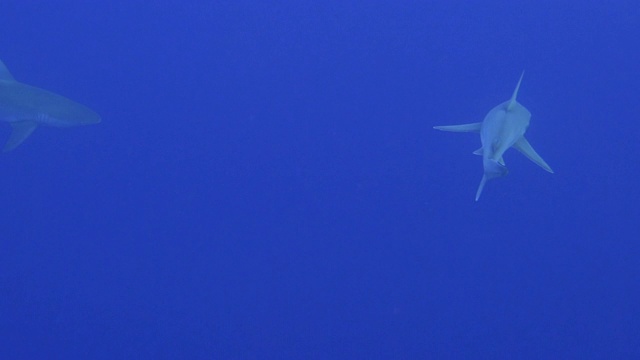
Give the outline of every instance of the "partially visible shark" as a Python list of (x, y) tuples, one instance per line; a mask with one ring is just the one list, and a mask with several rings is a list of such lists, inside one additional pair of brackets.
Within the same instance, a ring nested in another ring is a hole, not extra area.
[(524, 136), (530, 122), (531, 113), (516, 100), (517, 95), (524, 73), (523, 71), (510, 100), (504, 102), (491, 109), (482, 122), (445, 126), (435, 126), (434, 129), (455, 132), (473, 132), (480, 133), (482, 147), (473, 153), (482, 156), (484, 173), (476, 193), (475, 201), (478, 201), (485, 185), (488, 180), (507, 175), (508, 171), (503, 160), (503, 155), (508, 148), (514, 147), (532, 161), (547, 171), (553, 173), (552, 169), (537, 153), (532, 147)]
[(40, 125), (59, 127), (66, 127), (89, 124), (95, 124), (101, 121), (100, 116), (93, 111), (86, 107), (54, 93), (35, 87), (21, 83), (15, 80), (2, 61), (0, 61), (0, 121), (9, 122), (12, 127), (12, 134), (2, 150), (6, 152), (14, 149), (19, 145)]

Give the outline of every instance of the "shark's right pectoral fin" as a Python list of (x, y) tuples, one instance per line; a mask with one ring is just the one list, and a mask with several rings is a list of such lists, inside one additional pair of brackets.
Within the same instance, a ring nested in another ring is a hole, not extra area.
[(478, 122), (478, 123), (463, 124), (459, 125), (439, 126), (434, 126), (434, 129), (445, 131), (456, 132), (480, 132), (481, 127), (482, 123)]
[(37, 125), (35, 122), (29, 121), (22, 121), (18, 122), (11, 122), (12, 132), (10, 137), (4, 147), (3, 151), (6, 152), (10, 151), (14, 149), (18, 146), (36, 129)]
[(537, 153), (523, 135), (513, 146), (515, 148), (532, 161), (547, 171), (553, 174), (553, 170), (550, 167)]

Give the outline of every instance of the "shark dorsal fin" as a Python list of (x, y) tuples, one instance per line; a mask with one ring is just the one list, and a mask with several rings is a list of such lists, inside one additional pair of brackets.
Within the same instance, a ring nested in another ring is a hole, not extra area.
[(516, 99), (518, 92), (524, 73), (524, 71), (523, 71), (518, 82), (516, 87), (511, 98), (507, 107), (507, 110), (511, 110), (515, 105), (516, 103)]
[(15, 81), (15, 80), (9, 71), (6, 67), (4, 63), (0, 60), (0, 80), (3, 81)]

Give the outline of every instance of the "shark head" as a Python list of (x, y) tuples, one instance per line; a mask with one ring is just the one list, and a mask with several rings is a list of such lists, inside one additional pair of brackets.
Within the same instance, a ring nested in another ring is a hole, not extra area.
[(101, 118), (97, 113), (85, 106), (74, 102), (59, 95), (55, 94), (50, 94), (56, 98), (57, 98), (55, 103), (50, 103), (46, 110), (38, 113), (36, 120), (39, 124), (60, 127), (68, 127), (86, 125), (96, 124), (101, 122)]
[(73, 125), (88, 125), (97, 124), (101, 122), (101, 117), (97, 113), (85, 106), (76, 103), (76, 107), (74, 107), (73, 111), (66, 111), (65, 118)]
[(19, 145), (39, 126), (68, 127), (100, 123), (101, 119), (99, 115), (87, 107), (55, 93), (16, 81), (1, 60), (0, 62), (0, 121), (11, 123), (12, 129), (11, 136), (5, 145), (3, 151), (10, 151)]

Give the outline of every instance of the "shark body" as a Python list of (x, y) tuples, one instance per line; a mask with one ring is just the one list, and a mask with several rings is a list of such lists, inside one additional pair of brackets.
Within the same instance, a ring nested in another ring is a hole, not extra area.
[(516, 100), (524, 72), (523, 71), (510, 100), (504, 102), (491, 109), (482, 122), (445, 126), (435, 126), (434, 128), (439, 130), (457, 132), (474, 132), (480, 134), (482, 147), (473, 153), (482, 156), (484, 172), (474, 200), (478, 201), (485, 185), (488, 180), (507, 175), (508, 171), (503, 160), (503, 154), (512, 147), (518, 150), (532, 161), (547, 171), (553, 174), (553, 170), (549, 166), (536, 152), (524, 136), (530, 122), (531, 113)]
[(19, 145), (39, 126), (67, 127), (90, 124), (95, 124), (101, 121), (100, 116), (90, 109), (84, 106), (55, 93), (19, 82), (15, 80), (2, 61), (0, 61), (0, 121), (8, 122), (12, 127), (12, 134), (2, 150), (6, 152), (14, 149)]

